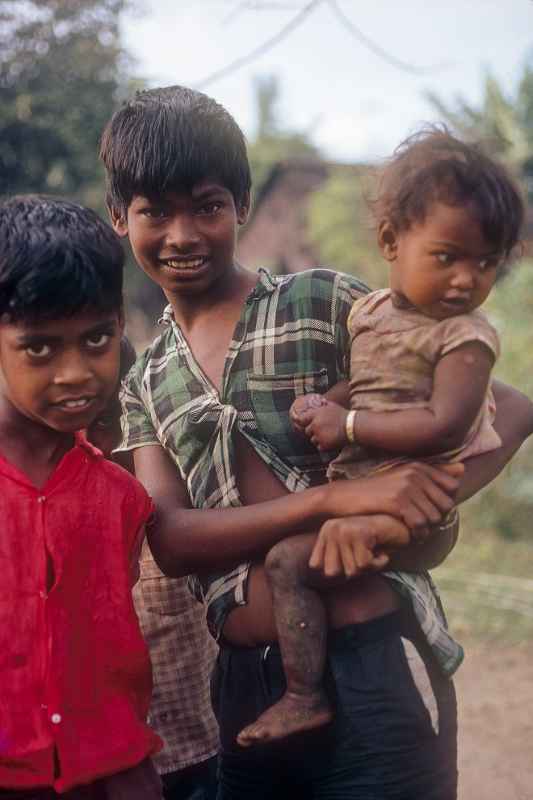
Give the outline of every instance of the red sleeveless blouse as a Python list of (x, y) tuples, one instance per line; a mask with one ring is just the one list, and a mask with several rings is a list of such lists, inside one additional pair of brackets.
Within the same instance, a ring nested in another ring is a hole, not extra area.
[(124, 470), (108, 461), (79, 435), (75, 447), (65, 455), (42, 490), (34, 487), (24, 474), (0, 456), (0, 787), (18, 788), (52, 785), (58, 792), (134, 766), (160, 747), (160, 741), (145, 723), (151, 692), (151, 666), (132, 602), (130, 584), (130, 561), (139, 531), (152, 512), (152, 503), (141, 485)]

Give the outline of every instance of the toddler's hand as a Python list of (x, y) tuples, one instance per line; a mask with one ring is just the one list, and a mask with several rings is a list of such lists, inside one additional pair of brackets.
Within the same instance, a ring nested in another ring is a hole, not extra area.
[(328, 402), (325, 397), (317, 393), (309, 393), (297, 397), (291, 406), (289, 413), (289, 418), (294, 429), (305, 436), (305, 426), (301, 421), (301, 415), (310, 410), (319, 408)]
[(348, 412), (345, 408), (331, 401), (327, 401), (318, 408), (309, 409), (300, 415), (300, 420), (304, 427), (305, 433), (314, 445), (321, 451), (338, 450), (347, 443), (346, 430), (346, 420)]

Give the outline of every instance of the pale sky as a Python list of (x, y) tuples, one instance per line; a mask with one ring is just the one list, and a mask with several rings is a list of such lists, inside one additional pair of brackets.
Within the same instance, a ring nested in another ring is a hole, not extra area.
[(253, 137), (255, 118), (253, 78), (275, 73), (280, 82), (279, 120), (285, 127), (309, 132), (326, 157), (342, 161), (372, 160), (388, 155), (399, 141), (424, 121), (436, 121), (436, 113), (423, 96), (430, 89), (449, 102), (460, 94), (473, 104), (480, 101), (484, 76), (489, 69), (512, 96), (527, 59), (533, 64), (533, 0), (371, 0), (338, 0), (337, 7), (363, 34), (397, 60), (432, 71), (413, 75), (386, 62), (353, 36), (324, 0), (316, 3), (300, 25), (267, 52), (231, 74), (209, 84), (203, 83), (208, 76), (256, 49), (286, 26), (310, 2), (303, 0), (269, 2), (228, 0), (139, 0), (145, 12), (126, 19), (123, 25), (124, 43), (137, 60), (137, 74), (148, 79), (151, 86), (181, 83), (201, 88), (231, 110), (248, 137)]

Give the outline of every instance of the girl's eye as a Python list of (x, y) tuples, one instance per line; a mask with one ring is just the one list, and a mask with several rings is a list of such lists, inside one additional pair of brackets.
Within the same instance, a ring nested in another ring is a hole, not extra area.
[(87, 345), (89, 349), (103, 349), (109, 342), (112, 337), (108, 334), (100, 333), (102, 334), (94, 334), (87, 338)]
[(451, 254), (443, 252), (436, 254), (436, 257), (439, 262), (444, 265), (448, 265), (452, 262), (452, 258)]
[(29, 356), (33, 359), (45, 359), (51, 355), (52, 349), (50, 345), (44, 344), (34, 344), (26, 347), (26, 351)]

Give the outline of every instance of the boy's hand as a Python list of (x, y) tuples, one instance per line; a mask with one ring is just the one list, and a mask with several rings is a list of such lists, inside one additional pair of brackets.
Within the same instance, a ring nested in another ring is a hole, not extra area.
[(325, 488), (326, 494), (326, 514), (337, 517), (350, 516), (356, 514), (388, 514), (400, 520), (412, 531), (439, 523), (443, 516), (451, 510), (455, 504), (455, 497), (464, 468), (462, 464), (457, 463), (442, 468), (423, 463), (412, 462), (398, 466), (369, 477), (350, 481), (335, 481)]
[(305, 429), (305, 433), (319, 451), (339, 450), (347, 443), (346, 428), (347, 410), (333, 401), (327, 401), (318, 408), (310, 409), (301, 413), (300, 419)]
[(305, 425), (302, 423), (301, 416), (306, 412), (313, 409), (317, 409), (328, 402), (325, 397), (317, 393), (309, 393), (297, 397), (291, 406), (289, 413), (289, 417), (294, 430), (305, 436)]
[(351, 517), (327, 521), (321, 528), (309, 561), (310, 568), (320, 570), (326, 578), (339, 576), (354, 577), (362, 572), (379, 571), (385, 568), (389, 561), (389, 552), (406, 545), (410, 542), (409, 530), (402, 522), (388, 515), (379, 515)]

